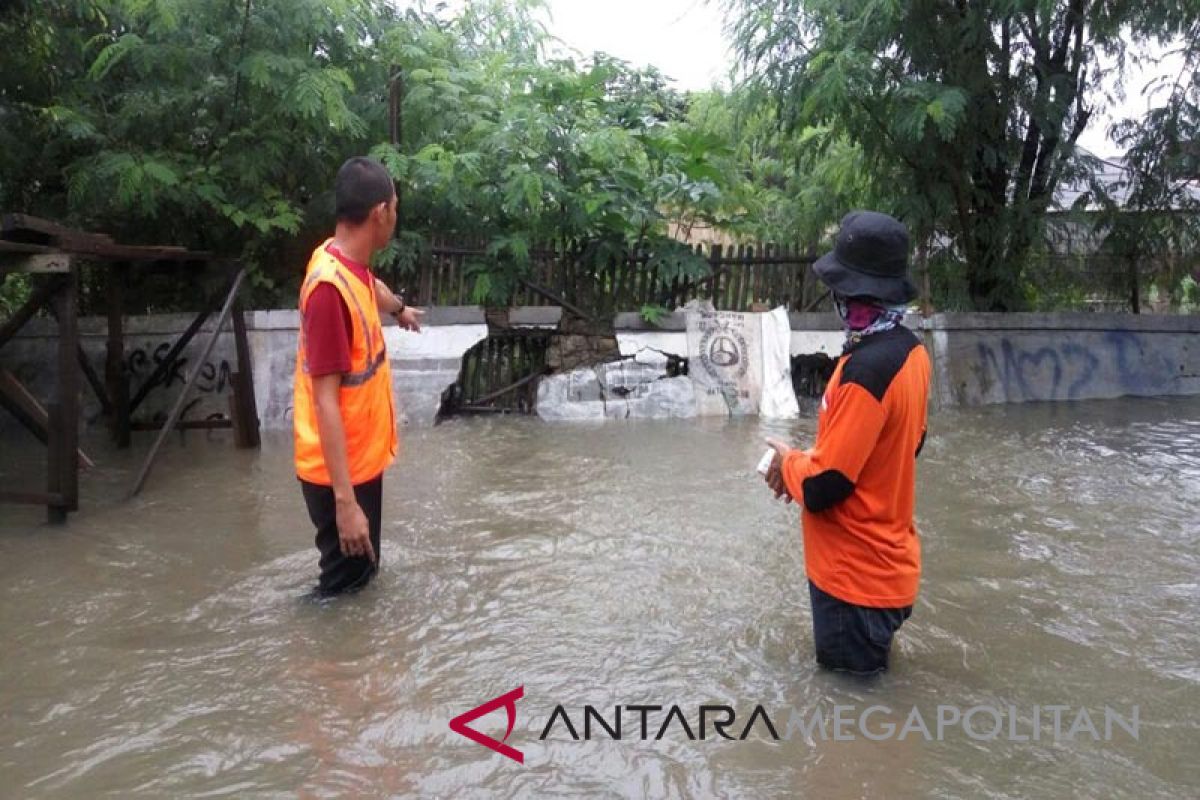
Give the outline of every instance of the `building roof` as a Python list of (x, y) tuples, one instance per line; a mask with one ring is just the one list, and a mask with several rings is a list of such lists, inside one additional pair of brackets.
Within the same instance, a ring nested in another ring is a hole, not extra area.
[[(1085, 176), (1073, 177), (1060, 181), (1051, 205), (1050, 213), (1072, 211), (1083, 194), (1090, 194), (1083, 209), (1087, 211), (1098, 211), (1104, 207), (1090, 195), (1092, 180), (1101, 184), (1109, 195), (1113, 197), (1120, 206), (1124, 207), (1128, 199), (1130, 191), (1130, 181), (1129, 170), (1121, 157), (1108, 159), (1098, 157), (1082, 148), (1077, 148), (1082, 155), (1091, 160), (1097, 167), (1090, 178)], [(1200, 204), (1200, 180), (1189, 180), (1184, 188), (1195, 203)]]

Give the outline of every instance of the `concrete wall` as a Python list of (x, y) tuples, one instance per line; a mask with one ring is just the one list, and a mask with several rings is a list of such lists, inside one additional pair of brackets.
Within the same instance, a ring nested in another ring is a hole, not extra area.
[[(442, 392), (457, 379), (462, 356), (470, 347), (488, 335), (483, 310), (475, 307), (430, 308), (420, 333), (405, 331), (388, 321), (384, 329), (400, 420), (405, 424), (432, 424)], [(299, 315), (295, 310), (253, 312), (247, 322), (255, 373), (255, 392), (263, 427), (286, 428), (291, 425), (292, 389)]]
[(1122, 396), (1158, 396), (1200, 393), (1200, 315), (1156, 315), (1061, 313), (1057, 314), (941, 314), (924, 321), (923, 326), (934, 363), (934, 397), (943, 405), (976, 405), (994, 403), (1112, 398)]
[[(427, 424), (433, 422), (441, 392), (457, 378), (463, 352), (488, 335), (482, 309), (472, 307), (430, 309), (424, 330), (418, 335), (388, 324), (385, 330), (400, 418), (404, 423)], [(191, 341), (167, 376), (151, 390), (135, 415), (135, 419), (164, 419), (188, 375), (200, 369), (195, 391), (182, 418), (190, 420), (229, 415), (230, 376), (237, 367), (234, 339), (227, 325), (206, 363), (195, 363), (213, 329), (209, 321)], [(249, 312), (246, 319), (254, 373), (254, 388), (263, 428), (287, 429), (291, 424), (293, 376), (299, 317), (295, 310)], [(38, 318), (0, 350), (0, 366), (9, 369), (43, 402), (53, 394), (56, 324)], [(127, 318), (126, 323), (127, 364), (133, 377), (131, 393), (138, 389), (191, 321), (193, 315), (175, 314)], [(102, 379), (107, 331), (105, 319), (85, 318), (80, 321), (82, 347)], [(100, 419), (100, 404), (82, 379), (82, 418), (88, 425)], [(0, 429), (13, 429), (18, 424), (6, 413), (0, 411)]]
[[(655, 326), (647, 323), (636, 313), (619, 313), (615, 318), (618, 342), (623, 355), (636, 355), (643, 350), (657, 351), (687, 357), (686, 322), (684, 313), (676, 312), (663, 316)], [(835, 358), (840, 354), (844, 338), (840, 322), (833, 313), (793, 313), (789, 315), (792, 331), (790, 349), (792, 355), (823, 353)]]
[[(946, 314), (909, 322), (923, 335), (934, 362), (934, 403), (952, 405), (1185, 394), (1200, 394), (1200, 316), (1095, 314)], [(456, 379), (463, 353), (488, 334), (483, 311), (474, 307), (430, 309), (423, 332), (414, 334), (389, 325), (385, 330), (401, 419), (410, 424), (429, 424), (434, 418), (442, 391)], [(247, 317), (257, 402), (265, 428), (290, 428), (292, 388), (298, 317), (294, 310), (252, 312)], [(230, 375), (236, 366), (232, 333), (224, 332), (206, 364), (194, 364), (212, 326), (208, 325), (185, 350), (183, 359), (150, 394), (136, 416), (141, 419), (164, 417), (188, 373), (200, 369), (196, 392), (184, 419), (229, 414)], [(32, 321), (20, 335), (0, 349), (0, 365), (11, 370), (41, 399), (51, 396), (56, 327), (49, 319)], [(127, 361), (137, 389), (190, 321), (190, 315), (160, 315), (127, 319)], [(686, 356), (685, 317), (675, 312), (651, 327), (636, 314), (619, 314), (615, 320), (621, 353), (652, 358), (657, 352)], [(843, 335), (833, 314), (792, 314), (791, 353), (840, 353)], [(82, 319), (82, 344), (97, 372), (103, 373), (106, 327), (103, 319)], [(515, 309), (509, 319), (518, 324), (554, 325), (558, 309)], [(83, 388), (83, 418), (90, 423), (99, 419), (99, 405), (91, 391)], [(12, 428), (16, 422), (0, 412), (0, 428)]]

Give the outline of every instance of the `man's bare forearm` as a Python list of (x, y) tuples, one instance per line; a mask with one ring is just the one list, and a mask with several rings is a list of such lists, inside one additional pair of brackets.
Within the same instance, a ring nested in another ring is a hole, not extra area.
[(380, 279), (375, 278), (374, 288), (377, 306), (381, 313), (387, 315), (394, 315), (404, 307), (402, 301)]

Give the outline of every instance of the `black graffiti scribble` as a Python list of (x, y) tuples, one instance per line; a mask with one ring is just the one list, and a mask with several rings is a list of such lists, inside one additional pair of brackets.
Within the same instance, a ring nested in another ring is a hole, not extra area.
[[(220, 394), (232, 383), (232, 367), (226, 359), (217, 362), (207, 361), (201, 366), (195, 382), (196, 389), (203, 394)], [(152, 373), (164, 362), (172, 346), (172, 342), (162, 342), (152, 349), (148, 346), (131, 350), (127, 360), (129, 374), (140, 378)], [(181, 355), (162, 375), (156, 378), (151, 388), (163, 387), (168, 388), (186, 381), (189, 358)]]

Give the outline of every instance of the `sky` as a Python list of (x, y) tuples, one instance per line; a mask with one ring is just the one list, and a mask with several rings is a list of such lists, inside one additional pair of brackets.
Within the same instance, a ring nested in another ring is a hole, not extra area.
[[(708, 89), (714, 82), (725, 82), (734, 60), (724, 30), (724, 13), (718, 0), (548, 0), (550, 19), (547, 25), (549, 32), (568, 46), (588, 55), (595, 51), (603, 51), (639, 66), (652, 65), (675, 80), (675, 87), (684, 90)], [(1079, 144), (1100, 156), (1117, 156), (1118, 148), (1107, 140), (1106, 132), (1112, 120), (1144, 113), (1149, 105), (1141, 89), (1155, 73), (1155, 69), (1132, 69), (1125, 83), (1126, 97), (1106, 113), (1091, 120), (1080, 139)]]
[(595, 51), (603, 51), (638, 66), (652, 65), (676, 81), (675, 86), (682, 90), (700, 90), (710, 88), (715, 81), (725, 81), (733, 61), (723, 29), (724, 15), (717, 3), (704, 0), (549, 0), (550, 20), (547, 27), (550, 33), (566, 45), (589, 55)]

